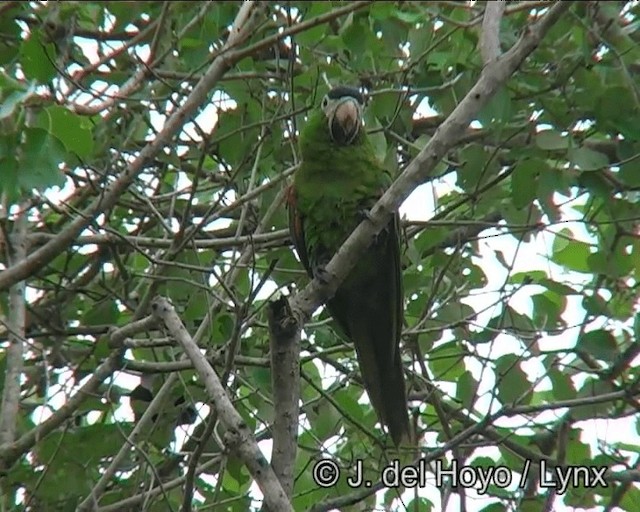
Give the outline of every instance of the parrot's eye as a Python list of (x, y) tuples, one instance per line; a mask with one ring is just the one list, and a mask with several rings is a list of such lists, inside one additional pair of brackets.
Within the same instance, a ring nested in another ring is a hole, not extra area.
[(328, 106), (328, 101), (329, 101), (327, 96), (325, 96), (322, 101), (322, 102), (321, 106), (323, 110), (324, 109)]

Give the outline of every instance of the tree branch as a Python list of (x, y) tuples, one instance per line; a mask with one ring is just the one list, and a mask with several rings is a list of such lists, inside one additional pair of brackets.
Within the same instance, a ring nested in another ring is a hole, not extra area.
[(0, 445), (0, 473), (11, 467), (16, 460), (47, 435), (60, 426), (74, 413), (86, 399), (96, 394), (102, 382), (121, 367), (121, 354), (115, 350), (103, 363), (99, 365), (86, 382), (64, 405), (45, 421), (19, 438), (13, 443)]
[[(103, 363), (98, 366), (87, 381), (69, 400), (44, 422), (26, 433), (13, 443), (1, 443), (0, 448), (0, 472), (7, 469), (22, 455), (32, 448), (35, 444), (70, 418), (73, 414), (87, 398), (95, 395), (103, 381), (123, 366), (122, 351), (115, 349)], [(132, 328), (131, 324), (111, 331), (110, 336), (116, 340), (124, 337), (122, 331), (127, 336), (147, 329), (157, 321), (151, 316), (143, 320), (135, 323), (137, 330)]]
[(507, 2), (499, 1), (497, 2), (487, 2), (483, 19), (480, 41), (480, 49), (484, 65), (486, 66), (499, 58), (501, 52), (500, 47), (500, 24)]
[(227, 448), (231, 449), (242, 461), (246, 466), (263, 493), (266, 503), (270, 510), (279, 512), (294, 511), (278, 479), (266, 460), (248, 426), (232, 404), (219, 378), (207, 360), (186, 330), (175, 310), (168, 300), (158, 296), (152, 303), (152, 310), (155, 317), (162, 321), (170, 333), (180, 344), (190, 359), (204, 384), (209, 397), (216, 411), (227, 430), (225, 437)]
[(291, 497), (293, 489), (294, 479), (293, 471), (296, 455), (299, 419), (300, 369), (300, 330), (297, 323), (291, 312), (287, 297), (283, 296), (269, 304), (267, 312), (269, 321), (271, 362), (271, 378), (274, 404), (273, 441), (271, 465), (287, 496)]
[[(23, 358), (26, 323), (26, 286), (24, 281), (20, 281), (11, 287), (9, 295), (8, 344), (6, 351), (6, 369), (2, 394), (2, 402), (0, 406), (0, 444), (4, 445), (14, 441), (20, 403), (20, 393), (21, 377), (23, 370)], [(27, 246), (28, 208), (23, 204), (15, 222), (14, 229), (9, 241), (8, 250), (11, 268), (26, 259)]]
[(83, 500), (77, 508), (78, 512), (88, 512), (97, 508), (99, 500), (117, 471), (122, 467), (122, 463), (129, 452), (131, 447), (136, 447), (139, 439), (148, 431), (153, 421), (153, 417), (160, 413), (162, 408), (166, 404), (166, 400), (169, 396), (173, 386), (178, 379), (177, 373), (172, 373), (165, 381), (158, 392), (148, 406), (121, 448), (111, 461), (110, 465), (105, 469), (99, 480), (94, 486), (87, 497)]
[(142, 149), (138, 155), (115, 181), (106, 186), (102, 194), (80, 213), (57, 237), (35, 251), (17, 265), (0, 273), (0, 290), (3, 290), (28, 277), (50, 262), (70, 245), (78, 234), (90, 224), (97, 215), (114, 205), (130, 184), (144, 168), (147, 161), (152, 160), (183, 126), (186, 118), (190, 116), (208, 99), (210, 91), (226, 71), (234, 65), (243, 55), (234, 49), (249, 38), (255, 25), (258, 3), (249, 1), (242, 4), (228, 38), (221, 51), (202, 78), (195, 86), (182, 106), (178, 108), (167, 120), (157, 137)]

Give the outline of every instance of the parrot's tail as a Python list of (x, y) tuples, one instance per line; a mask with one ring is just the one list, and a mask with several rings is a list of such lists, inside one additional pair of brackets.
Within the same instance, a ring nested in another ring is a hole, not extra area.
[[(354, 343), (358, 357), (359, 365), (366, 391), (379, 419), (387, 428), (395, 445), (410, 444), (411, 440), (404, 375), (398, 348), (393, 357), (383, 355), (374, 349), (375, 345), (369, 337), (364, 343), (355, 337)], [(379, 337), (375, 335), (374, 340)]]
[(382, 376), (380, 380), (381, 386), (382, 401), (381, 408), (377, 412), (382, 421), (387, 427), (393, 441), (396, 446), (411, 444), (410, 428), (408, 414), (405, 384), (402, 366), (400, 358), (396, 358), (390, 366), (388, 374)]

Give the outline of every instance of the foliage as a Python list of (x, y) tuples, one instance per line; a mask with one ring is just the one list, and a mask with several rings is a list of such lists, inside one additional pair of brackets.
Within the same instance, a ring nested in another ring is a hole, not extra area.
[[(257, 510), (260, 498), (247, 471), (233, 455), (221, 450), (222, 427), (203, 441), (201, 420), (210, 413), (206, 393), (192, 368), (180, 362), (181, 349), (157, 329), (127, 338), (120, 371), (106, 374), (97, 392), (60, 409), (111, 355), (110, 333), (146, 316), (153, 296), (169, 296), (188, 330), (211, 359), (237, 409), (267, 450), (273, 416), (265, 306), (276, 293), (294, 294), (309, 282), (290, 248), (283, 194), (298, 157), (295, 136), (307, 110), (326, 92), (326, 82), (356, 84), (369, 94), (366, 123), (384, 165), (400, 173), (475, 83), (483, 69), (479, 45), (483, 5), (448, 2), (353, 3), (327, 2), (270, 3), (243, 48), (250, 49), (208, 92), (208, 100), (182, 120), (176, 138), (163, 139), (170, 115), (183, 106), (225, 41), (242, 2), (6, 2), (0, 6), (0, 238), (2, 274), (10, 271), (23, 217), (29, 253), (62, 243), (50, 258), (32, 259), (27, 276), (25, 341), (16, 439), (31, 439), (11, 461), (2, 482), (5, 510), (73, 510), (87, 496), (136, 423), (127, 396), (141, 373), (181, 374), (169, 404), (184, 399), (198, 411), (197, 425), (173, 429), (176, 413), (158, 436), (150, 434), (132, 448), (99, 503), (108, 510), (177, 510), (183, 500), (183, 477), (161, 490), (157, 483), (181, 477), (199, 443), (205, 444), (192, 502), (230, 511)], [(360, 384), (353, 350), (337, 337), (323, 309), (303, 328), (301, 410), (293, 505), (299, 511), (347, 496), (340, 509), (436, 510), (441, 500), (467, 500), (474, 510), (560, 510), (562, 506), (638, 510), (638, 443), (640, 228), (640, 114), (638, 4), (589, 2), (572, 6), (515, 74), (479, 114), (462, 143), (450, 152), (410, 201), (431, 219), (425, 223), (410, 212), (405, 221), (404, 282), (406, 298), (403, 343), (411, 408), (424, 456), (441, 447), (443, 460), (477, 468), (508, 466), (514, 481), (506, 490), (493, 483), (481, 497), (476, 490), (437, 485), (431, 461), (425, 487), (402, 493), (392, 488), (368, 494), (349, 488), (345, 479), (360, 458), (365, 477), (377, 482), (393, 454), (383, 450), (384, 436)], [(523, 488), (516, 485), (529, 459), (535, 465), (546, 458), (561, 466), (609, 466), (608, 487), (571, 486), (560, 496), (530, 475)], [(501, 45), (507, 50), (546, 8), (539, 2), (508, 3), (501, 25)], [(17, 307), (7, 287), (0, 291), (0, 365), (7, 376), (8, 346)], [(312, 467), (321, 458), (333, 458), (344, 471), (337, 485), (323, 489), (313, 481)], [(42, 436), (28, 437), (51, 414), (60, 416), (59, 425)], [(116, 182), (125, 184), (112, 201), (101, 202)], [(272, 36), (317, 18), (290, 37)], [(0, 446), (0, 459), (10, 460), (7, 442)]]

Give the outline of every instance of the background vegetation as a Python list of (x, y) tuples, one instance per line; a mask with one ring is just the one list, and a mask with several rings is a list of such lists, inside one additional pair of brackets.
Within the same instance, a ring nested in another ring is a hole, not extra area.
[[(366, 126), (385, 165), (401, 173), (416, 156), (446, 148), (437, 165), (388, 197), (398, 203), (418, 186), (404, 211), (405, 362), (412, 420), (421, 437), (419, 456), (430, 471), (421, 489), (384, 489), (378, 479), (391, 456), (359, 380), (353, 349), (336, 336), (322, 308), (302, 329), (299, 433), (296, 459), (291, 462), (293, 510), (544, 510), (636, 510), (640, 501), (639, 376), (640, 201), (640, 37), (637, 2), (511, 2), (489, 15), (488, 4), (459, 2), (2, 2), (0, 9), (0, 352), (1, 381), (0, 471), (4, 510), (170, 510), (256, 510), (263, 496), (246, 466), (246, 454), (228, 442), (228, 425), (174, 335), (149, 315), (154, 296), (168, 297), (191, 338), (204, 350), (234, 406), (268, 458), (274, 417), (267, 304), (280, 293), (294, 298), (309, 282), (290, 247), (283, 194), (298, 160), (296, 130), (330, 84), (359, 85), (368, 95)], [(485, 494), (433, 478), (436, 460), (448, 467), (452, 460), (474, 467), (508, 466), (515, 480), (505, 490), (492, 483)], [(607, 487), (570, 486), (563, 495), (541, 485), (533, 468), (518, 487), (527, 459), (534, 467), (607, 466)], [(337, 486), (321, 488), (312, 480), (314, 463), (327, 456), (344, 470)], [(153, 410), (132, 412), (129, 395), (142, 375), (153, 376)], [(473, 122), (460, 124), (456, 139), (438, 140), (439, 126), (468, 103)], [(537, 47), (510, 71), (503, 53), (530, 37)], [(374, 486), (351, 490), (345, 481), (358, 458)]]

